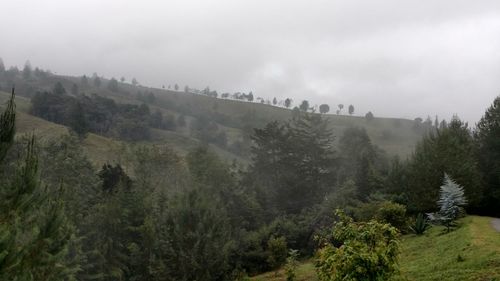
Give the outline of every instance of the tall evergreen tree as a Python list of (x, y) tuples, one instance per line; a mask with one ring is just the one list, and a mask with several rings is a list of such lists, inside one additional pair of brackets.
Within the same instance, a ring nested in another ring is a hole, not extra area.
[[(23, 164), (18, 168), (12, 177), (1, 176), (0, 184), (0, 280), (72, 280), (79, 269), (77, 265), (68, 263), (68, 249), (73, 233), (73, 228), (67, 220), (64, 211), (61, 198), (51, 198), (41, 186), (38, 176), (38, 158), (35, 148), (35, 140), (34, 135), (29, 141), (26, 148)], [(11, 147), (15, 130), (14, 89), (5, 111), (0, 118), (0, 163), (4, 160), (8, 149)]]
[(498, 202), (500, 202), (500, 117), (500, 97), (497, 97), (481, 119), (477, 125), (477, 127), (474, 132), (474, 138), (477, 150), (476, 154), (483, 177), (485, 187), (483, 201), (482, 199), (483, 212), (491, 215), (500, 216), (500, 206)]

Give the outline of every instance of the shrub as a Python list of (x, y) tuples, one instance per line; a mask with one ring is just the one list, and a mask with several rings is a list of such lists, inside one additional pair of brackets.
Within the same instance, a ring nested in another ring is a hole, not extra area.
[(406, 209), (404, 205), (399, 204), (387, 201), (381, 203), (375, 215), (375, 219), (380, 222), (384, 222), (390, 224), (399, 230), (399, 231), (404, 232), (407, 230), (407, 224)]
[(368, 221), (374, 219), (380, 222), (385, 223), (389, 223), (403, 233), (407, 231), (408, 226), (406, 214), (406, 207), (403, 205), (389, 201), (371, 201), (373, 202), (364, 203), (360, 204), (357, 208), (354, 209), (355, 219), (361, 221)]
[(430, 225), (427, 218), (421, 213), (419, 213), (410, 228), (414, 233), (418, 235), (422, 235), (430, 226)]
[(287, 247), (286, 238), (282, 236), (280, 237), (274, 238), (276, 237), (272, 236), (271, 237), (268, 241), (267, 246), (269, 254), (267, 261), (269, 265), (272, 269), (278, 268), (279, 266), (283, 265), (286, 260), (287, 256)]
[(296, 269), (298, 266), (298, 250), (293, 250), (293, 249), (289, 251), (285, 266), (286, 281), (295, 281), (296, 279)]
[(336, 212), (340, 220), (335, 225), (333, 229), (333, 243), (329, 243), (319, 250), (317, 254), (316, 266), (319, 279), (323, 281), (358, 280), (365, 280), (369, 281), (374, 280), (388, 280), (396, 274), (399, 249), (398, 230), (388, 224), (381, 223), (373, 220), (368, 222), (354, 223), (352, 219), (348, 217), (341, 212)]

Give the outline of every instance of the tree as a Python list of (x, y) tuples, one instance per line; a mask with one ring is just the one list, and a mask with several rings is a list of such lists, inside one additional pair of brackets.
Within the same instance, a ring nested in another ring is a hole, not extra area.
[(187, 93), (189, 92), (189, 87), (186, 85), (184, 88), (184, 92)]
[(66, 90), (61, 83), (62, 82), (58, 82), (54, 85), (53, 92), (54, 94), (58, 95), (62, 95), (66, 94)]
[(355, 110), (353, 105), (349, 105), (348, 111), (351, 116), (354, 112), (354, 110)]
[(78, 95), (79, 92), (78, 87), (76, 83), (73, 83), (72, 87), (71, 88), (71, 94), (75, 96)]
[(274, 106), (275, 105), (277, 104), (277, 100), (276, 97), (274, 97), (272, 102)]
[(299, 264), (298, 261), (299, 254), (298, 250), (293, 250), (293, 249), (289, 251), (285, 266), (286, 281), (295, 281), (296, 279), (296, 270)]
[(82, 106), (80, 102), (76, 101), (70, 110), (69, 123), (69, 127), (77, 134), (80, 139), (84, 139), (89, 130), (88, 127), (84, 111)]
[(285, 101), (285, 106), (286, 108), (290, 108), (291, 104), (292, 104), (292, 100), (290, 98), (286, 98)]
[(366, 112), (365, 118), (369, 121), (373, 120), (374, 118), (374, 116), (372, 112), (370, 110), (367, 114)]
[(0, 73), (4, 73), (6, 69), (5, 68), (4, 62), (3, 61), (1, 57), (0, 59)]
[(321, 104), (319, 108), (319, 110), (321, 114), (325, 114), (329, 112), (330, 108), (329, 105), (325, 104)]
[(316, 264), (319, 280), (324, 281), (359, 280), (374, 281), (385, 280), (389, 280), (397, 273), (399, 248), (399, 235), (397, 229), (389, 225), (373, 221), (356, 223), (341, 212), (336, 212), (340, 219), (335, 225), (332, 232), (333, 243), (328, 243), (322, 248), (318, 252)]
[(309, 102), (307, 100), (303, 100), (300, 106), (299, 107), (300, 110), (306, 112), (309, 110)]
[[(36, 145), (34, 136), (31, 136), (26, 146), (23, 164), (17, 168), (12, 176), (5, 177), (4, 170), (0, 170), (2, 174), (0, 181), (0, 250), (0, 280), (73, 280), (79, 265), (71, 265), (71, 259), (68, 255), (68, 247), (72, 238), (73, 230), (64, 213), (64, 208), (59, 196), (48, 198), (46, 188), (41, 188), (38, 176), (38, 157), (35, 149)], [(4, 161), (7, 152), (12, 146), (15, 129), (15, 114), (14, 89), (6, 109), (0, 117), (0, 162)]]
[(102, 191), (110, 193), (115, 192), (119, 187), (127, 189), (131, 188), (132, 181), (119, 164), (113, 166), (109, 164), (104, 164), (101, 170), (98, 175), (102, 182)]
[(24, 66), (22, 73), (25, 80), (30, 79), (32, 75), (32, 68), (31, 64), (29, 60), (27, 60)]
[(88, 79), (86, 75), (83, 75), (81, 78), (81, 79), (80, 83), (82, 88), (85, 89), (87, 89), (89, 85), (89, 83)]
[(93, 75), (93, 83), (94, 87), (99, 88), (101, 86), (102, 82), (99, 76), (95, 73)]
[(175, 91), (178, 91), (179, 89), (179, 88), (178, 84), (175, 84), (174, 87)]
[(115, 78), (111, 78), (108, 83), (107, 87), (110, 91), (114, 92), (118, 92), (119, 91), (119, 87), (118, 82)]
[(276, 122), (269, 123), (262, 129), (256, 129), (253, 138), (252, 156), (253, 162), (249, 175), (257, 185), (261, 186), (271, 205), (270, 211), (275, 210), (288, 213), (297, 213), (305, 207), (317, 203), (323, 199), (330, 183), (334, 179), (333, 140), (333, 136), (325, 119), (318, 115), (300, 112), (297, 116), (290, 121), (283, 124)]
[(123, 83), (125, 82), (125, 77), (122, 76), (120, 79), (120, 82)]
[(343, 104), (338, 104), (339, 111), (339, 115), (340, 114), (344, 106)]
[(248, 97), (247, 95), (247, 99), (249, 102), (253, 102), (254, 98), (254, 96), (252, 92), (249, 92)]
[(277, 237), (271, 236), (268, 241), (267, 244), (267, 249), (269, 253), (267, 260), (268, 263), (271, 269), (275, 269), (283, 265), (286, 261), (288, 251), (287, 247), (286, 238), (282, 236), (281, 237)]
[(431, 219), (437, 220), (447, 227), (447, 231), (449, 232), (450, 228), (463, 212), (463, 207), (468, 203), (464, 195), (464, 189), (450, 178), (446, 173), (445, 175), (443, 184), (440, 188), (440, 194), (439, 199), (437, 202), (439, 209), (438, 213), (431, 215)]
[(500, 173), (498, 173), (498, 167), (500, 167), (500, 97), (497, 97), (493, 102), (479, 122), (475, 131), (474, 132), (474, 140), (476, 148), (476, 153), (478, 161), (485, 187), (484, 194), (488, 196), (483, 197), (481, 204), (483, 207), (481, 208), (483, 213), (500, 217), (500, 207), (498, 203), (500, 200)]
[(159, 242), (156, 251), (158, 260), (163, 262), (158, 277), (166, 277), (170, 280), (227, 280), (230, 273), (229, 261), (232, 242), (227, 216), (219, 201), (208, 194), (200, 187), (175, 196), (168, 204), (165, 213), (157, 215)]
[(137, 86), (138, 84), (138, 82), (136, 78), (134, 78), (136, 77), (132, 78), (132, 84), (133, 86)]
[(469, 211), (476, 212), (482, 208), (483, 189), (481, 181), (480, 167), (477, 163), (474, 142), (467, 124), (456, 118), (450, 122), (449, 127), (444, 129), (440, 129), (436, 132), (430, 132), (416, 145), (414, 153), (409, 159), (403, 176), (406, 180), (403, 182), (400, 190), (395, 192), (402, 194), (406, 197), (405, 204), (411, 212), (420, 212), (425, 213), (435, 210), (435, 200), (439, 195), (439, 187), (442, 182), (443, 174), (446, 173), (455, 179), (458, 183), (464, 187), (465, 195), (469, 202), (467, 207)]

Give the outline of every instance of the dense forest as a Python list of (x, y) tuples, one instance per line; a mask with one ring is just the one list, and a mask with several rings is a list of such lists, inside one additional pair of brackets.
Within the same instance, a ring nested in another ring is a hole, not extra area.
[[(246, 135), (232, 150), (249, 158), (248, 163), (226, 162), (208, 145), (228, 146), (227, 136), (213, 120), (228, 125), (235, 121), (222, 114), (189, 121), (190, 132), (204, 141), (184, 155), (169, 147), (140, 142), (152, 138), (154, 129), (172, 130), (178, 127), (186, 127), (186, 120), (151, 108), (151, 104), (161, 103), (161, 98), (145, 92), (133, 96), (130, 103), (120, 103), (109, 97), (82, 93), (77, 85), (100, 84), (97, 76), (90, 82), (85, 76), (69, 93), (59, 81), (50, 84), (51, 90), (28, 90), (27, 82), (16, 89), (16, 94), (31, 97), (30, 113), (43, 119), (70, 127), (70, 135), (40, 143), (35, 134), (16, 136), (16, 110), (13, 91), (0, 119), (0, 280), (238, 280), (291, 263), (290, 256), (304, 258), (319, 256), (318, 270), (321, 280), (332, 280), (328, 257), (346, 239), (361, 240), (355, 233), (361, 229), (375, 233), (373, 240), (377, 249), (386, 249), (395, 256), (396, 250), (391, 242), (401, 234), (415, 231), (424, 214), (438, 212), (442, 184), (462, 186), (467, 203), (461, 204), (467, 213), (500, 217), (500, 98), (495, 99), (478, 124), (472, 128), (455, 116), (450, 122), (430, 122), (413, 121), (422, 138), (407, 158), (394, 157), (375, 145), (364, 127), (347, 127), (341, 132), (333, 132), (324, 115), (304, 110), (293, 110), (289, 117), (267, 122), (250, 114), (239, 123)], [(109, 163), (96, 167), (82, 150), (81, 143), (90, 132), (131, 142), (123, 152), (121, 163)], [(42, 71), (37, 74), (2, 70), (3, 81), (34, 79), (30, 75), (51, 76)], [(390, 276), (395, 271), (393, 255), (389, 256), (384, 273), (367, 280)], [(107, 86), (109, 91), (116, 92), (121, 85), (112, 78)], [(185, 115), (202, 113), (185, 107)], [(371, 114), (366, 122), (378, 119)]]

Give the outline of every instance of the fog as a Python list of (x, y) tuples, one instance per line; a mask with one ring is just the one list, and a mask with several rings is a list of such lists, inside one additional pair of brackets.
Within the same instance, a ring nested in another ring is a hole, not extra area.
[(201, 88), (208, 86), (220, 92), (253, 91), (256, 97), (279, 98), (292, 97), (296, 106), (304, 98), (312, 104), (353, 104), (359, 116), (370, 110), (377, 116), (416, 118), (429, 116), (449, 119), (454, 113), (474, 124), (500, 91), (500, 1), (399, 1), (395, 0), (363, 1), (238, 1), (185, 1), (76, 1), (0, 1), (0, 56), (6, 65), (23, 65), (28, 58), (33, 65), (61, 74), (77, 75), (97, 73), (106, 77), (125, 77), (129, 82), (134, 76), (144, 85), (155, 87), (172, 84)]

